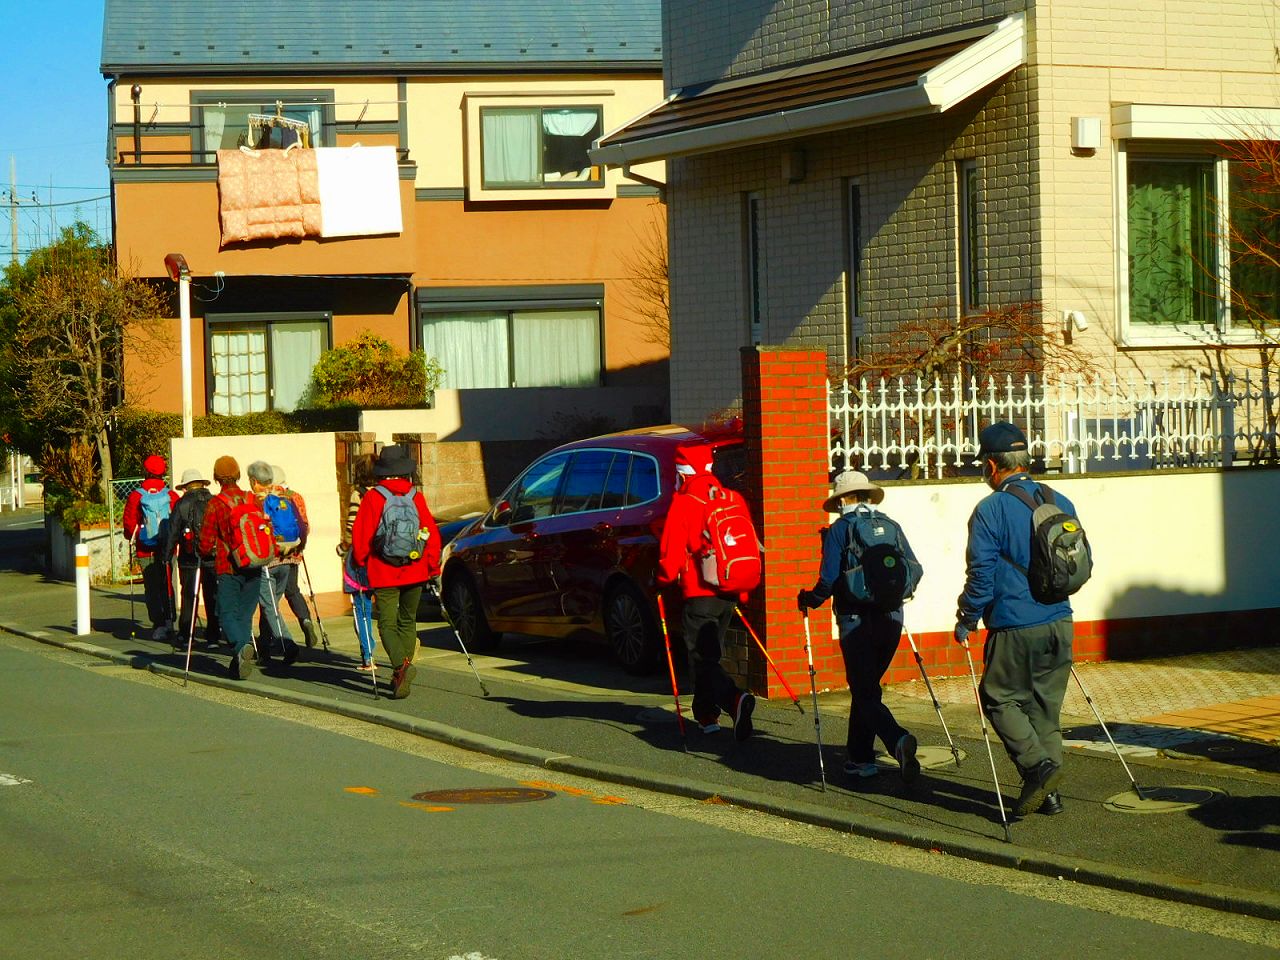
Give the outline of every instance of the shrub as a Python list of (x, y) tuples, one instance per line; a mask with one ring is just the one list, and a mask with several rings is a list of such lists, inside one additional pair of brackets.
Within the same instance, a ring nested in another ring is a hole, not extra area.
[(303, 401), (304, 406), (313, 408), (350, 407), (366, 408), (381, 407), (421, 407), (428, 404), (430, 395), (443, 379), (444, 371), (436, 359), (427, 357), (421, 349), (405, 355), (399, 354), (389, 342), (369, 331), (363, 331), (351, 341), (323, 353), (312, 372), (312, 379)]

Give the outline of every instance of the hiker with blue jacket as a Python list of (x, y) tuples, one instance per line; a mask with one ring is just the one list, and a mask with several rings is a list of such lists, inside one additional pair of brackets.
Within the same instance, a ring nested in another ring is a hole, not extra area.
[(166, 485), (167, 461), (161, 456), (154, 454), (146, 457), (142, 463), (144, 477), (139, 487), (128, 494), (123, 511), (122, 524), (125, 537), (131, 544), (141, 572), (145, 602), (152, 629), (151, 640), (162, 640), (174, 638), (174, 615), (170, 579), (170, 557), (165, 552), (170, 516), (180, 497)]
[(1073, 612), (1068, 599), (1046, 603), (1036, 599), (1032, 585), (1033, 507), (1048, 497), (1060, 512), (1074, 519), (1077, 513), (1069, 499), (1040, 485), (1029, 476), (1030, 456), (1025, 433), (1011, 422), (995, 422), (981, 431), (978, 441), (984, 479), (993, 492), (978, 502), (969, 520), (965, 588), (959, 598), (954, 639), (965, 647), (982, 619), (987, 630), (982, 681), (979, 688), (981, 705), (1022, 776), (1023, 788), (1013, 810), (1018, 817), (1034, 812), (1052, 815), (1062, 811), (1060, 793), (1063, 757), (1060, 714), (1072, 665)]
[(874, 745), (877, 737), (898, 762), (901, 778), (909, 784), (920, 775), (916, 737), (900, 725), (882, 698), (881, 681), (898, 649), (903, 629), (903, 600), (910, 596), (923, 571), (899, 525), (874, 508), (884, 500), (884, 491), (861, 472), (847, 469), (836, 476), (830, 497), (822, 504), (824, 512), (841, 514), (823, 533), (822, 559), (818, 579), (813, 589), (799, 591), (796, 601), (802, 614), (832, 598), (851, 701), (845, 774), (864, 779), (878, 774)]
[(365, 570), (374, 596), (374, 611), (381, 640), (393, 666), (392, 694), (395, 699), (407, 698), (416, 670), (412, 662), (417, 649), (417, 609), (426, 582), (439, 576), (441, 549), (439, 530), (424, 498), (413, 479), (417, 467), (405, 446), (392, 444), (381, 449), (373, 468), (375, 483), (361, 501), (352, 529), (352, 563)]

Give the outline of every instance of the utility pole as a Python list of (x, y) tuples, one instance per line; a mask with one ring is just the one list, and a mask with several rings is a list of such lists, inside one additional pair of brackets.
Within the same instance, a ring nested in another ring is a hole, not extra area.
[(16, 265), (18, 261), (18, 215), (16, 185), (16, 160), (12, 154), (10, 160), (10, 192), (9, 201), (11, 228), (11, 262)]

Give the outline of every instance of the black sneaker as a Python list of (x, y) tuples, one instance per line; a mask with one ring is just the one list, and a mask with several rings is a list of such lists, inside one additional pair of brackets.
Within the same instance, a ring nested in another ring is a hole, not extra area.
[(292, 665), (298, 658), (300, 651), (298, 644), (290, 639), (283, 640), (284, 647), (282, 657), (282, 663), (286, 666)]
[(734, 725), (733, 730), (736, 741), (744, 741), (753, 735), (752, 714), (754, 710), (756, 699), (752, 694), (744, 692), (740, 695), (734, 711)]
[(1062, 779), (1062, 768), (1050, 759), (1044, 759), (1026, 774), (1020, 795), (1015, 807), (1015, 814), (1021, 818), (1038, 809), (1049, 793), (1055, 791)]
[(918, 778), (921, 769), (920, 764), (916, 756), (918, 745), (917, 739), (911, 733), (906, 733), (899, 740), (895, 749), (895, 757), (899, 764), (901, 778), (906, 784), (911, 784)]
[(1058, 791), (1053, 791), (1048, 793), (1039, 808), (1038, 813), (1050, 816), (1056, 815), (1062, 813), (1064, 808), (1061, 796)]

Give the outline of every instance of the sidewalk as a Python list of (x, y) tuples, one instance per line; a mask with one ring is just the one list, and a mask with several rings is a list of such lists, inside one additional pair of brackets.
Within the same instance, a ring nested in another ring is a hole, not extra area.
[[(913, 787), (904, 787), (886, 758), (881, 776), (855, 782), (842, 773), (848, 696), (834, 693), (819, 697), (827, 787), (821, 789), (813, 712), (803, 676), (789, 678), (801, 697), (803, 717), (789, 700), (761, 702), (755, 714), (756, 737), (739, 745), (728, 730), (705, 736), (690, 725), (684, 752), (664, 676), (630, 678), (594, 646), (508, 637), (497, 656), (472, 655), (489, 696), (484, 696), (447, 626), (424, 623), (413, 696), (400, 702), (388, 699), (389, 669), (380, 669), (381, 693), (375, 700), (369, 676), (354, 671), (358, 645), (341, 594), (318, 597), (331, 650), (310, 650), (293, 668), (271, 667), (244, 683), (227, 679), (227, 655), (195, 651), (192, 679), (350, 715), (544, 767), (704, 799), (715, 798), (793, 819), (1053, 876), (1280, 920), (1274, 879), (1280, 869), (1280, 744), (1276, 743), (1280, 649), (1250, 650), (1139, 663), (1087, 664), (1077, 668), (1142, 788), (1181, 787), (1212, 802), (1143, 817), (1121, 812), (1131, 784), (1074, 684), (1064, 719), (1071, 747), (1063, 793), (1067, 811), (1056, 817), (1035, 815), (1012, 825), (1012, 844), (1005, 843), (969, 678), (938, 678), (934, 687), (963, 761), (957, 769), (923, 682), (889, 689), (886, 700), (919, 738), (925, 773)], [(128, 588), (93, 592), (94, 634), (73, 637), (74, 587), (0, 570), (0, 629), (163, 672), (182, 671), (184, 655), (130, 633)], [(1007, 808), (1016, 793), (1014, 769), (993, 741)]]

